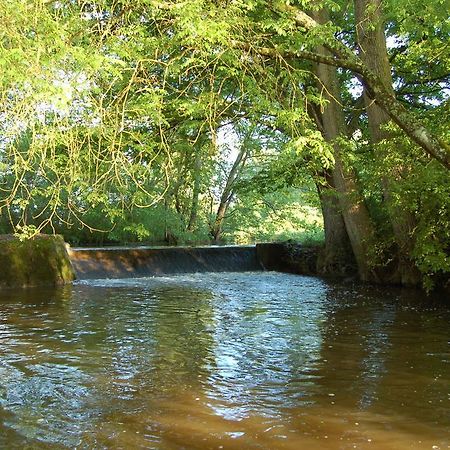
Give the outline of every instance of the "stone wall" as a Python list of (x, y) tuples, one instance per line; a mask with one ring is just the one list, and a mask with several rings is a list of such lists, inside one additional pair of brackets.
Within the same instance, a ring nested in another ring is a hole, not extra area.
[(61, 236), (39, 235), (31, 239), (22, 241), (12, 235), (0, 235), (0, 289), (5, 288), (10, 288), (60, 285), (69, 283), (75, 278), (74, 273), (66, 248), (63, 238)]
[(266, 270), (285, 272), (297, 274), (310, 275), (317, 275), (317, 263), (319, 254), (321, 249), (317, 246), (306, 246), (290, 241), (278, 243), (264, 243), (256, 245), (257, 257), (262, 266)]

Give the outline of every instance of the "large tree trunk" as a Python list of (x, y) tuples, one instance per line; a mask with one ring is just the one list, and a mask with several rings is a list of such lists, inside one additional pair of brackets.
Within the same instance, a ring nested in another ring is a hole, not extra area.
[[(357, 38), (360, 49), (361, 58), (370, 70), (377, 76), (387, 92), (394, 97), (393, 83), (390, 64), (388, 58), (384, 28), (381, 0), (355, 0), (355, 14)], [(392, 200), (391, 189), (393, 180), (385, 176), (381, 181), (385, 199), (388, 204), (393, 232), (398, 249), (398, 281), (405, 285), (417, 285), (420, 281), (420, 274), (411, 257), (412, 243), (412, 237), (414, 226), (414, 218), (410, 213), (395, 206)], [(383, 128), (390, 120), (389, 114), (372, 99), (366, 88), (364, 94), (368, 120), (371, 142), (375, 145), (393, 136)], [(394, 172), (401, 173), (403, 168), (399, 167)], [(394, 276), (392, 281), (397, 281)]]
[[(343, 163), (338, 138), (346, 135), (346, 130), (344, 113), (340, 104), (340, 92), (335, 68), (324, 64), (316, 64), (316, 73), (323, 89), (325, 99), (328, 101), (321, 114), (321, 123), (322, 133), (326, 141), (333, 145), (334, 151), (335, 164), (331, 172), (333, 184), (337, 191), (339, 203), (348, 236), (358, 268), (359, 277), (365, 281), (379, 281), (370, 266), (369, 255), (369, 249), (374, 240), (375, 232), (366, 206), (358, 188), (355, 174), (350, 169), (346, 169)], [(318, 21), (327, 21), (326, 11), (316, 13)], [(321, 46), (317, 51), (322, 54), (327, 54), (327, 50)]]
[(324, 252), (320, 255), (318, 263), (318, 273), (326, 275), (334, 275), (345, 276), (355, 274), (356, 264), (338, 199), (338, 194), (333, 186), (333, 179), (331, 173), (327, 172), (323, 174), (323, 178), (326, 184), (317, 183), (317, 188), (320, 200), (324, 224), (325, 242)]

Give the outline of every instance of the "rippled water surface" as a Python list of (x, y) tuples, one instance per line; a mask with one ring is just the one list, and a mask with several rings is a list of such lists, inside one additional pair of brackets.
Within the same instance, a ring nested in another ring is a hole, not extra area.
[(410, 291), (331, 285), (314, 278), (264, 272), (258, 273), (216, 273), (127, 280), (93, 280), (58, 290), (13, 291), (0, 294), (0, 448), (247, 449), (450, 449), (450, 309), (441, 302)]

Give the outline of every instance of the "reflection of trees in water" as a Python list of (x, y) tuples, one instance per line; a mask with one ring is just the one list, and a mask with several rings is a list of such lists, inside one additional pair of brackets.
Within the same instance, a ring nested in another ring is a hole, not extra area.
[(322, 351), (323, 365), (318, 374), (322, 403), (328, 394), (333, 395), (327, 400), (347, 409), (366, 410), (382, 414), (393, 414), (397, 416), (410, 416), (429, 423), (435, 419), (442, 420), (443, 408), (442, 395), (445, 383), (449, 384), (449, 374), (443, 374), (444, 366), (442, 357), (448, 349), (448, 310), (437, 313), (426, 306), (429, 301), (423, 293), (398, 289), (366, 288), (346, 289), (338, 287), (330, 290), (327, 296), (327, 320), (323, 328), (324, 341)]
[[(206, 360), (211, 353), (212, 340), (210, 331), (213, 319), (211, 309), (212, 294), (207, 291), (195, 289), (188, 286), (156, 284), (152, 286), (142, 287), (113, 288), (104, 290), (94, 290), (85, 297), (89, 304), (82, 308), (84, 316), (89, 316), (105, 334), (100, 341), (102, 362), (97, 363), (92, 407), (97, 413), (95, 433), (83, 436), (83, 443), (90, 446), (108, 442), (111, 435), (117, 436), (136, 427), (141, 431), (146, 423), (150, 434), (153, 428), (158, 439), (168, 430), (158, 424), (160, 414), (167, 414), (166, 409), (175, 404), (181, 405), (186, 398), (196, 394), (205, 375)], [(92, 300), (99, 292), (103, 292), (104, 299)]]
[(207, 375), (206, 368), (210, 366), (214, 342), (212, 336), (214, 325), (214, 318), (212, 308), (213, 293), (207, 291), (179, 286), (163, 287), (153, 292), (158, 298), (158, 309), (153, 316), (154, 337), (155, 341), (154, 352), (154, 367), (152, 377), (155, 389), (161, 393), (173, 391), (188, 390), (202, 382), (201, 378)]
[(86, 407), (87, 390), (84, 384), (87, 378), (83, 371), (79, 369), (77, 355), (72, 351), (74, 338), (70, 330), (73, 325), (72, 314), (72, 289), (70, 285), (62, 288), (47, 288), (7, 291), (0, 293), (0, 335), (2, 342), (0, 357), (0, 422), (8, 425), (8, 429), (0, 430), (2, 437), (9, 436), (8, 446), (27, 446), (30, 441), (41, 440), (54, 444), (77, 445), (77, 434), (87, 426), (90, 413)]
[(450, 436), (450, 423), (449, 419), (450, 399), (447, 394), (450, 385), (449, 354), (449, 338), (450, 310), (442, 304), (434, 302), (440, 298), (428, 297), (417, 291), (404, 289), (399, 291), (396, 309), (395, 321), (392, 327), (390, 350), (386, 357), (386, 376), (380, 381), (379, 397), (385, 400), (377, 407), (385, 412), (395, 412), (399, 415), (413, 418), (417, 423), (430, 424), (441, 423), (440, 431), (435, 431), (437, 439), (439, 433), (443, 433), (443, 437), (447, 443)]
[(106, 364), (105, 375), (109, 397), (115, 392), (119, 400), (140, 400), (135, 398), (142, 389), (158, 395), (169, 394), (170, 389), (182, 389), (198, 382), (199, 377), (203, 372), (212, 342), (208, 329), (211, 327), (212, 317), (209, 292), (181, 286), (158, 286), (151, 288), (133, 288), (105, 290), (103, 302), (95, 301), (91, 305), (82, 307), (84, 317), (86, 314), (95, 325), (101, 339), (98, 343)]
[(361, 287), (357, 289), (335, 287), (328, 290), (326, 303), (327, 313), (327, 319), (323, 327), (323, 337), (324, 341), (322, 351), (323, 365), (320, 372), (319, 391), (324, 400), (328, 396), (329, 403), (338, 404), (343, 407), (363, 409), (370, 408), (373, 403), (377, 401), (380, 382), (386, 373), (386, 358), (391, 346), (390, 337), (396, 313), (395, 307), (392, 303), (380, 305), (380, 301), (373, 289)]
[[(125, 374), (124, 367), (134, 370), (130, 379), (117, 379), (113, 384), (119, 398), (115, 406), (116, 410), (113, 414), (107, 412), (102, 419), (102, 425), (96, 438), (101, 442), (109, 442), (107, 436), (121, 428), (125, 431), (136, 429), (140, 432), (144, 429), (153, 441), (169, 440), (179, 438), (180, 430), (173, 430), (173, 421), (179, 420), (180, 411), (184, 411), (187, 419), (199, 406), (195, 399), (201, 390), (202, 381), (207, 378), (206, 367), (210, 366), (211, 348), (214, 343), (211, 335), (213, 327), (212, 294), (207, 291), (194, 289), (187, 286), (169, 286), (155, 287), (144, 293), (140, 317), (135, 317), (134, 324), (136, 331), (134, 339), (124, 346), (128, 338), (121, 338), (122, 343), (113, 358), (113, 366), (115, 370)], [(129, 442), (125, 441), (124, 446), (130, 446)]]
[[(191, 390), (196, 390), (207, 365), (205, 361), (210, 353), (212, 317), (209, 293), (187, 287), (165, 286), (153, 288), (117, 287), (94, 288), (83, 286), (73, 288), (32, 290), (2, 295), (0, 299), (2, 307), (0, 322), (2, 337), (11, 336), (10, 342), (3, 340), (0, 387), (5, 395), (0, 405), (20, 417), (21, 431), (32, 440), (40, 436), (48, 442), (64, 442), (75, 446), (83, 433), (94, 433), (90, 443), (95, 442), (98, 424), (107, 424), (125, 420), (128, 412), (150, 407), (145, 402)], [(8, 363), (8, 350), (13, 364)], [(44, 416), (46, 422), (36, 422)]]
[[(362, 410), (394, 417), (411, 417), (423, 423), (444, 422), (448, 409), (447, 388), (450, 382), (445, 362), (448, 358), (449, 309), (417, 306), (424, 303), (424, 296), (415, 301), (407, 291), (358, 288), (327, 287), (320, 281), (274, 274), (260, 274), (250, 277), (243, 274), (213, 277), (175, 285), (170, 281), (154, 281), (148, 284), (96, 288), (81, 286), (59, 290), (33, 290), (2, 295), (0, 299), (0, 333), (3, 343), (0, 367), (1, 406), (14, 415), (30, 438), (41, 437), (48, 442), (65, 442), (75, 446), (79, 438), (92, 447), (125, 430), (146, 428), (159, 438), (173, 436), (171, 421), (177, 416), (182, 431), (188, 417), (192, 425), (201, 418), (207, 422), (214, 414), (226, 419), (249, 417), (294, 418), (310, 404), (324, 411), (334, 402), (339, 412), (350, 415)], [(45, 416), (45, 423), (36, 421)]]

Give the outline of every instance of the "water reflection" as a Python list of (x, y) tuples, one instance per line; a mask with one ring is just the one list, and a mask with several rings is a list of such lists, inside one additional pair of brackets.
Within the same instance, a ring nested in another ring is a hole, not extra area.
[(450, 436), (449, 409), (449, 333), (450, 311), (445, 306), (432, 304), (406, 291), (329, 285), (317, 279), (272, 273), (224, 274), (215, 273), (149, 279), (92, 281), (64, 289), (11, 292), (0, 296), (0, 448), (43, 447), (68, 448), (255, 448), (262, 449), (335, 448), (448, 448)]
[(85, 401), (88, 396), (88, 390), (84, 383), (89, 376), (73, 364), (78, 358), (64, 342), (61, 336), (66, 325), (71, 326), (71, 288), (49, 289), (8, 292), (2, 294), (0, 306), (0, 344), (0, 401), (2, 425), (0, 427), (0, 444), (7, 448), (13, 448), (21, 442), (45, 441), (49, 443), (60, 442), (62, 429), (67, 435), (69, 444), (71, 435), (76, 434), (81, 430), (77, 421), (81, 421), (81, 429), (85, 428), (90, 414)]

